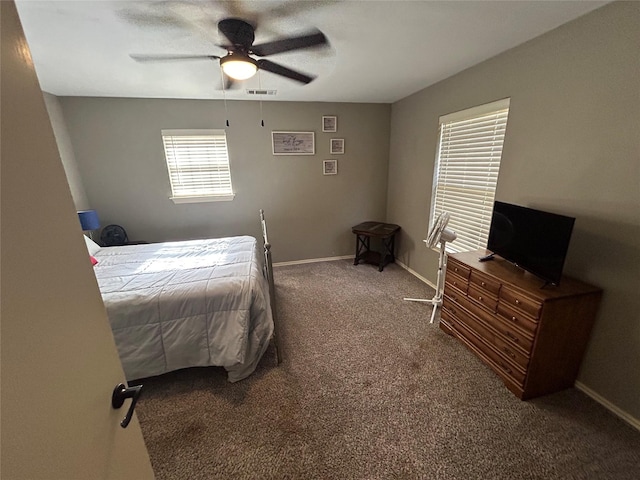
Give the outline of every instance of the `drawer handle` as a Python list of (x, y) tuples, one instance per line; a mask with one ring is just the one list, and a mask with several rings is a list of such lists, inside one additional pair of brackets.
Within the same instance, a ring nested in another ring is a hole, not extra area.
[(519, 342), (519, 338), (517, 337), (509, 331), (505, 331), (505, 334), (514, 341), (517, 342)]
[(518, 306), (520, 304), (520, 300), (519, 299), (515, 299), (515, 302)]
[(478, 296), (478, 300), (481, 301), (483, 300), (482, 296)]
[(484, 286), (482, 287), (486, 286), (486, 284), (483, 280), (483, 282), (481, 282), (481, 286)]
[(517, 322), (518, 320), (518, 318), (514, 316), (512, 316), (511, 319), (513, 322)]
[(458, 268), (456, 267), (454, 267), (454, 271), (457, 272), (458, 272)]
[(516, 357), (514, 353), (510, 351), (511, 350), (506, 347), (503, 347), (503, 351), (508, 354), (511, 358), (515, 359)]
[(503, 363), (501, 362), (499, 362), (501, 367), (508, 373), (512, 373), (512, 370), (507, 366)]

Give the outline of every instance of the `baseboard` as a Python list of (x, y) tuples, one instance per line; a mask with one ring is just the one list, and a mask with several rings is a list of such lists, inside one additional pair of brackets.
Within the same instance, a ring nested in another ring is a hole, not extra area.
[(329, 257), (322, 258), (318, 258), (301, 260), (282, 262), (273, 263), (274, 267), (294, 265), (313, 263), (332, 261), (348, 259), (352, 259), (354, 255), (349, 255), (345, 256)]
[(576, 381), (574, 385), (576, 389), (581, 391), (620, 418), (639, 431), (640, 431), (640, 420), (616, 406), (600, 395), (579, 381)]
[(436, 285), (431, 282), (427, 279), (409, 267), (405, 264), (401, 262), (396, 259), (395, 262), (396, 263), (401, 267), (406, 270), (417, 278), (425, 283), (435, 290), (436, 289)]
[[(322, 262), (341, 260), (348, 259), (352, 259), (354, 255), (345, 255), (347, 256), (342, 256), (319, 258), (299, 260), (293, 261), (272, 263), (274, 267), (286, 266), (304, 264)], [(395, 262), (397, 264), (402, 268), (406, 270), (417, 278), (425, 283), (435, 290), (436, 285), (431, 282), (427, 279), (409, 267), (405, 264), (396, 259)]]

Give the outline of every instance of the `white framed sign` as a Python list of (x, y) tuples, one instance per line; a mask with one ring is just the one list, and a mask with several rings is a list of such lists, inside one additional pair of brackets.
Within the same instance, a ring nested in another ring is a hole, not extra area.
[(314, 132), (272, 131), (272, 148), (273, 155), (315, 155), (315, 137)]

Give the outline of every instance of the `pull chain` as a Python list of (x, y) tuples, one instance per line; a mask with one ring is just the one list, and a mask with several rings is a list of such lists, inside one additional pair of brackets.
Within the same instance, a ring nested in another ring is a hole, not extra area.
[(263, 110), (262, 99), (263, 97), (262, 92), (261, 81), (261, 77), (260, 70), (258, 70), (258, 75), (259, 91), (261, 92), (260, 97), (260, 112), (261, 122), (261, 126), (264, 127)]
[(228, 113), (226, 97), (225, 83), (225, 79), (224, 74), (222, 70), (222, 67), (220, 67), (223, 96), (225, 112), (226, 122), (226, 126), (228, 127), (230, 126), (228, 118)]

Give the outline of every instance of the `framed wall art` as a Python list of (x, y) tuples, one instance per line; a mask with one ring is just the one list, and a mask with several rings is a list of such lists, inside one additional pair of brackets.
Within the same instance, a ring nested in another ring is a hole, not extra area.
[(315, 139), (314, 132), (272, 131), (272, 141), (273, 155), (315, 155)]
[(335, 116), (323, 116), (322, 119), (322, 131), (325, 132), (337, 132), (337, 117)]
[(345, 145), (344, 143), (344, 139), (342, 139), (334, 138), (330, 140), (330, 153), (333, 154), (344, 154)]
[(323, 163), (323, 175), (336, 175), (337, 173), (337, 160), (324, 160)]

